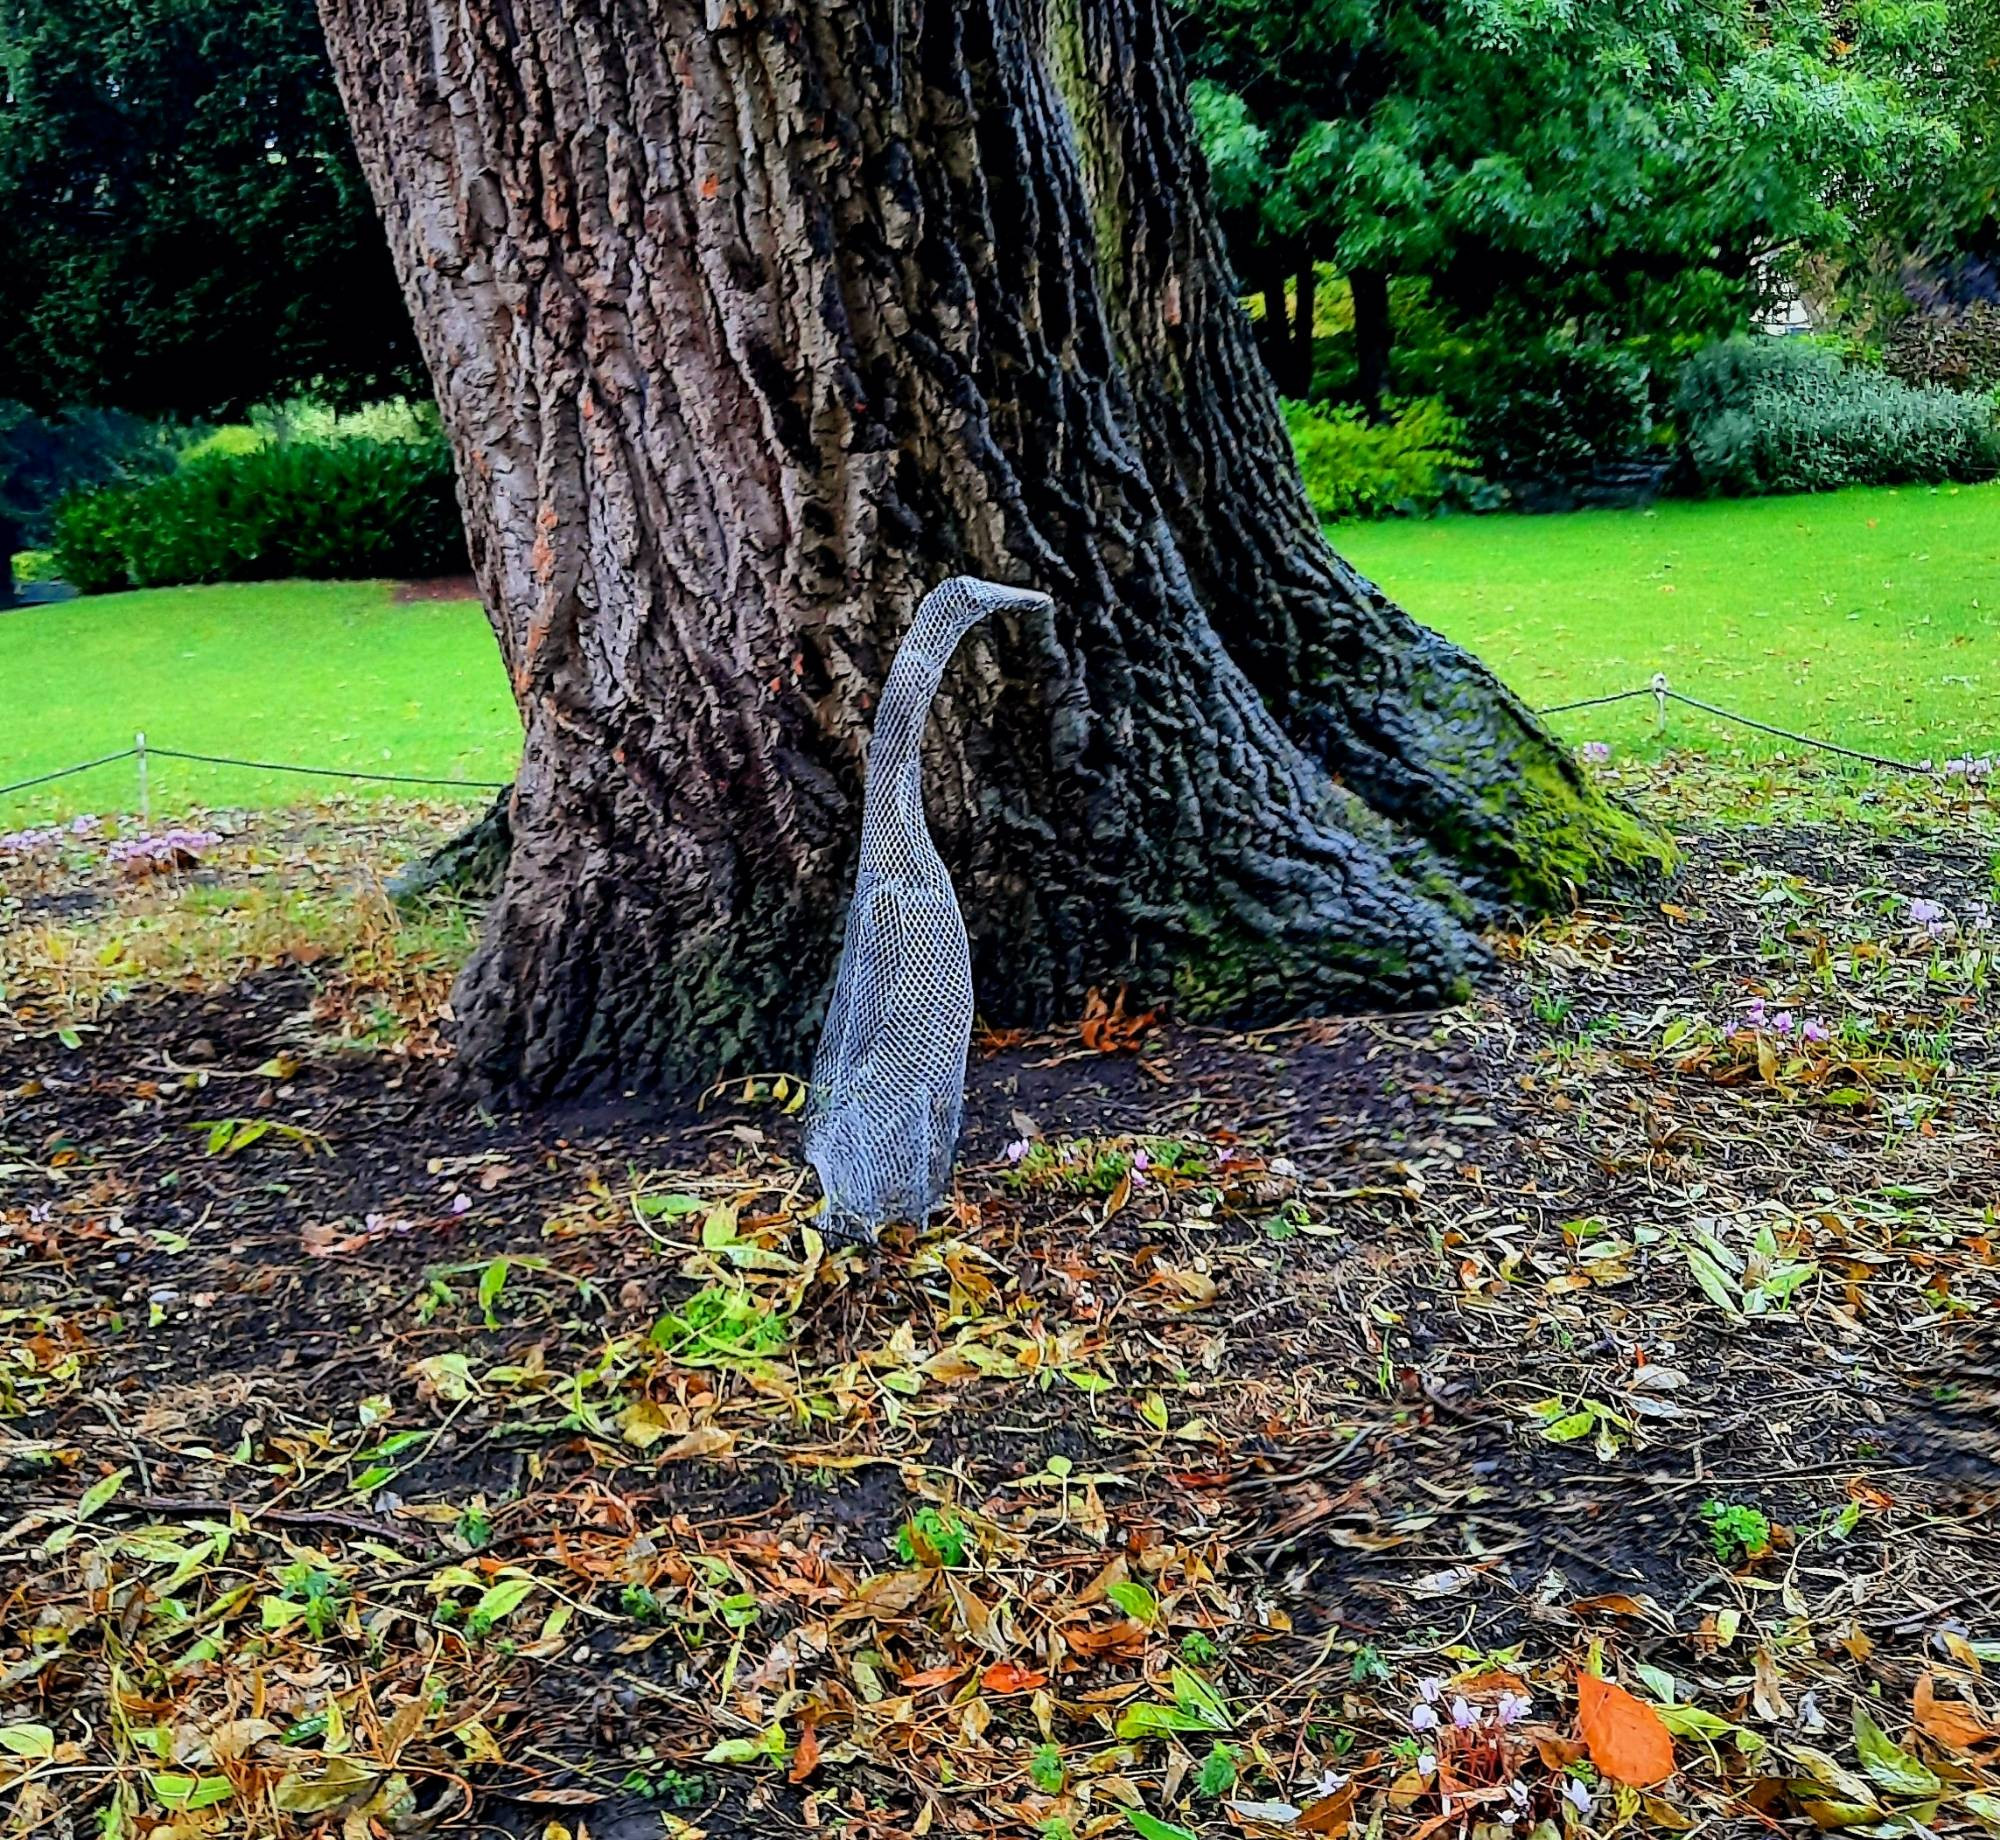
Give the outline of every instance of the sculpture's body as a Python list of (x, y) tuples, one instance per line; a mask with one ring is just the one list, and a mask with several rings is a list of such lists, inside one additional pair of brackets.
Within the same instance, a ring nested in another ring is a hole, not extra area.
[(896, 655), (878, 710), (868, 758), (860, 857), (841, 958), (813, 1071), (804, 1142), (827, 1198), (826, 1231), (833, 1237), (871, 1239), (885, 1220), (923, 1221), (945, 1193), (960, 1126), (974, 1000), (967, 936), (951, 881), (930, 836), (923, 809), (921, 747), (930, 709), (947, 664), (963, 634), (995, 608), (1042, 603), (1044, 596), (958, 576), (926, 596)]

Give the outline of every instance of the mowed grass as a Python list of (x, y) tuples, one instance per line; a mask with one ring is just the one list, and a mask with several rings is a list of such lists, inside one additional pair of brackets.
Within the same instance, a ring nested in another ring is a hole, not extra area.
[[(2000, 751), (2000, 485), (1876, 489), (1743, 501), (1669, 502), (1647, 510), (1346, 525), (1331, 534), (1344, 555), (1426, 623), (1478, 652), (1535, 707), (1641, 686), (1662, 670), (1676, 689), (1743, 714), (1876, 753), (1921, 760)], [(1565, 737), (1654, 751), (1651, 698), (1555, 718)], [(1788, 745), (1675, 705), (1669, 719), (1668, 745), (1763, 756)]]
[[(142, 729), (152, 745), (259, 760), (492, 781), (511, 779), (520, 751), (520, 728), (497, 647), (479, 605), (471, 601), (394, 603), (389, 586), (378, 582), (277, 582), (139, 591), (0, 613), (0, 785), (126, 747)], [(194, 806), (285, 805), (364, 785), (154, 759), (150, 767), (154, 813), (173, 814)], [(136, 809), (135, 769), (126, 762), (0, 799), (0, 829), (86, 812), (124, 812)]]
[[(2000, 484), (1662, 505), (1652, 510), (1349, 525), (1333, 532), (1337, 546), (1416, 615), (1484, 656), (1537, 707), (1640, 685), (1662, 669), (1679, 689), (1746, 714), (1871, 751), (1912, 758), (2000, 752)], [(394, 603), (384, 583), (270, 583), (138, 592), (0, 614), (0, 785), (125, 746), (143, 728), (153, 744), (256, 759), (496, 781), (512, 777), (520, 734), (496, 646), (473, 602)], [(155, 760), (153, 809), (289, 804), (324, 794), (327, 781)], [(83, 812), (134, 809), (134, 772), (128, 763), (0, 799), (0, 829)], [(1658, 749), (1650, 699), (1556, 718), (1564, 736), (1650, 755)], [(1786, 745), (1675, 707), (1666, 744), (1761, 756)]]

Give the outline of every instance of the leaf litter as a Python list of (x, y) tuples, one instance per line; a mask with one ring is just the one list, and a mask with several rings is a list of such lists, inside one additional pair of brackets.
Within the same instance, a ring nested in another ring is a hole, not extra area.
[(1504, 970), (1472, 1005), (1434, 1015), (1320, 1020), (1239, 1035), (1170, 1025), (1101, 993), (1068, 1032), (982, 1036), (950, 1217), (866, 1255), (820, 1242), (795, 1157), (795, 1075), (725, 1081), (695, 1107), (490, 1122), (440, 1101), (446, 991), (469, 921), (388, 908), (379, 877), (452, 814), (419, 805), (206, 821), (198, 860), (135, 879), (68, 841), (60, 862), (0, 863), (0, 1095), (0, 1832), (123, 1836), (654, 1835), (1366, 1835), (2000, 1831), (1996, 1183), (1993, 810), (1957, 789), (1670, 765), (1637, 790), (1688, 834), (1687, 875), (1662, 903), (1597, 906), (1498, 943)]

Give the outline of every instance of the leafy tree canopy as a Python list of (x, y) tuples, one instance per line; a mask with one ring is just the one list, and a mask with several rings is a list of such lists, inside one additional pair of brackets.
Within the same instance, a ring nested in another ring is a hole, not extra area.
[(1184, 25), (1197, 117), (1239, 261), (1321, 259), (1353, 273), (1429, 274), (1464, 305), (1485, 306), (1497, 290), (1608, 316), (1614, 337), (1670, 321), (1683, 330), (1739, 312), (1759, 258), (1791, 244), (1828, 245), (1848, 240), (1884, 196), (1946, 166), (1957, 144), (1949, 124), (1923, 108), (1911, 71), (1935, 63), (1950, 41), (1949, 8), (1939, 0), (1881, 0), (1843, 18), (1812, 0), (1732, 0), (1694, 7), (1670, 0), (1187, 0)]
[(415, 345), (372, 204), (356, 163), (310, 0), (0, 0), (0, 221), (8, 248), (0, 269), (0, 394), (44, 409), (70, 403), (103, 403), (147, 415), (225, 415), (302, 390), (342, 405), (424, 386)]

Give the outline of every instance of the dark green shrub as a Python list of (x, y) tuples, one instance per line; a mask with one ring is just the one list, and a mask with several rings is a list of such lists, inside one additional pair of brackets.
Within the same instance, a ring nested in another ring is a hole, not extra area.
[(1458, 445), (1459, 426), (1438, 400), (1424, 399), (1401, 405), (1389, 420), (1371, 425), (1357, 409), (1331, 407), (1288, 400), (1282, 405), (1309, 499), (1322, 521), (1335, 521), (1432, 510), (1443, 497), (1448, 478), (1467, 463)]
[(130, 586), (124, 541), (125, 503), (134, 493), (113, 488), (74, 492), (59, 502), (53, 515), (54, 543), (51, 558), (56, 575), (84, 594), (110, 592)]
[(432, 575), (464, 570), (466, 557), (445, 442), (347, 439), (334, 442), (267, 445), (246, 452), (205, 454), (152, 484), (70, 495), (55, 513), (55, 562), (64, 577), (86, 591), (279, 577), (337, 578)]
[(1700, 480), (1714, 492), (1757, 493), (1829, 489), (1850, 484), (1887, 484), (1985, 479), (2000, 468), (2000, 430), (1990, 398), (1912, 384), (1844, 360), (1838, 352), (1809, 340), (1766, 338), (1726, 340), (1696, 355), (1684, 368), (1674, 402), (1689, 457)]
[(1512, 350), (1485, 342), (1468, 352), (1445, 388), (1448, 397), (1464, 418), (1465, 439), (1478, 469), (1490, 478), (1508, 480), (1566, 480), (1588, 472), (1598, 461), (1624, 458), (1645, 445), (1651, 430), (1651, 380), (1648, 366), (1635, 354), (1614, 346), (1576, 346), (1543, 340)]

